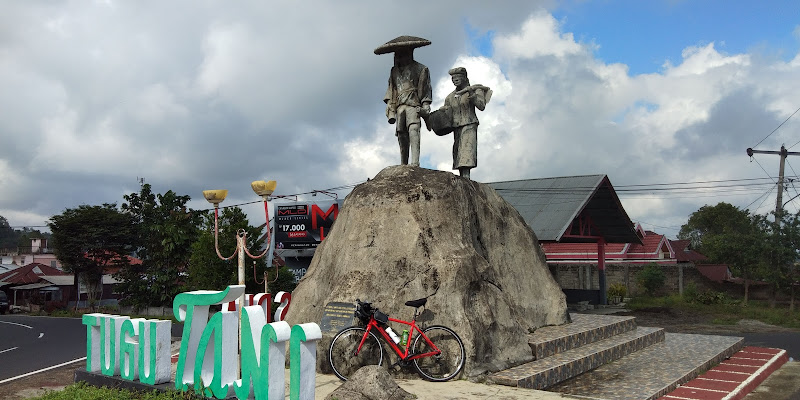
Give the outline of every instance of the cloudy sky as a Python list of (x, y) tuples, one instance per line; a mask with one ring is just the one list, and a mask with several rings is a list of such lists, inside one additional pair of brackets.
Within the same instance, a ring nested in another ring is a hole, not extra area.
[[(699, 206), (724, 201), (765, 214), (774, 208), (779, 159), (773, 155), (746, 156), (746, 148), (800, 151), (800, 114), (790, 118), (800, 106), (800, 3), (793, 1), (531, 1), (356, 2), (196, 1), (7, 1), (0, 4), (0, 214), (16, 227), (44, 225), (50, 216), (81, 204), (121, 203), (123, 194), (137, 191), (140, 177), (160, 193), (170, 190), (193, 196), (192, 207), (207, 208), (202, 189), (229, 188), (228, 205), (258, 200), (248, 187), (251, 180), (277, 179), (279, 195), (342, 187), (338, 195), (400, 160), (397, 143), (381, 102), (393, 57), (373, 55), (374, 48), (401, 34), (425, 37), (434, 43), (415, 52), (415, 58), (430, 68), (434, 85), (434, 109), (452, 88), (447, 70), (455, 66), (467, 67), (471, 82), (493, 87), (495, 97), (479, 117), (479, 166), (471, 174), (479, 182), (606, 173), (618, 191), (630, 218), (671, 237)], [(452, 139), (423, 132), (423, 167), (450, 171)], [(785, 175), (796, 177), (800, 158), (789, 156)], [(784, 202), (799, 194), (800, 182), (789, 182)], [(791, 212), (800, 210), (800, 199), (786, 204)]]

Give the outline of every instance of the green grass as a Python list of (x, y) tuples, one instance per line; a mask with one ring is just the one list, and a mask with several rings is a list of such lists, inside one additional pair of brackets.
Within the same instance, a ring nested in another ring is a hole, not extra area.
[(725, 317), (719, 317), (715, 318), (712, 320), (712, 324), (719, 325), (736, 325), (736, 323), (742, 318), (727, 316), (723, 316)]
[(636, 297), (627, 303), (627, 307), (633, 310), (652, 308), (668, 308), (696, 313), (704, 315), (715, 324), (728, 325), (736, 324), (740, 319), (747, 319), (756, 320), (773, 325), (796, 329), (800, 328), (800, 310), (790, 311), (786, 305), (779, 305), (773, 308), (766, 302), (751, 300), (747, 305), (743, 305), (740, 300), (712, 298), (720, 303), (704, 304), (697, 301), (691, 301), (679, 295), (672, 295), (664, 297)]
[(159, 392), (155, 390), (148, 392), (139, 392), (117, 389), (99, 388), (82, 383), (77, 383), (66, 387), (63, 391), (49, 391), (44, 395), (34, 399), (45, 400), (128, 400), (134, 399), (147, 400), (187, 400), (202, 399), (190, 393), (184, 393), (176, 391)]

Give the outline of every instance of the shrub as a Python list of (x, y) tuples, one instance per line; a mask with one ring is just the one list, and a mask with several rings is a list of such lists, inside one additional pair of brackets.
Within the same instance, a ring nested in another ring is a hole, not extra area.
[(637, 280), (640, 286), (644, 288), (647, 295), (652, 296), (660, 289), (664, 286), (666, 277), (661, 267), (655, 263), (647, 264), (644, 269), (637, 274)]
[(696, 284), (693, 282), (689, 282), (684, 289), (683, 296), (686, 301), (691, 303), (696, 301), (699, 294)]
[(696, 296), (696, 301), (702, 304), (710, 305), (713, 304), (723, 304), (727, 302), (727, 297), (725, 293), (711, 290), (708, 290)]
[(607, 293), (609, 297), (615, 297), (617, 296), (623, 298), (627, 295), (627, 289), (625, 285), (621, 283), (615, 283), (611, 285), (610, 285), (608, 289)]

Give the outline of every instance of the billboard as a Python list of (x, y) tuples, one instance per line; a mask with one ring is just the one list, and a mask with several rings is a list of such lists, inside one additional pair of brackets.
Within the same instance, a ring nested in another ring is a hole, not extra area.
[(294, 203), (286, 205), (276, 205), (275, 228), (275, 246), (276, 250), (285, 249), (311, 249), (316, 248), (330, 230), (334, 222), (338, 216), (340, 204), (336, 199), (328, 201), (323, 201), (300, 203)]

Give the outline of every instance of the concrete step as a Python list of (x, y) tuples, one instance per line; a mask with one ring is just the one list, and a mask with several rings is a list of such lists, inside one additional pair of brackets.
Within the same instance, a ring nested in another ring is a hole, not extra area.
[(534, 358), (538, 360), (591, 343), (603, 340), (622, 333), (636, 329), (635, 317), (627, 316), (597, 315), (570, 313), (572, 323), (559, 326), (554, 326), (539, 328), (533, 333), (529, 335), (529, 342)]
[(664, 341), (632, 354), (613, 363), (607, 364), (591, 371), (548, 388), (551, 391), (587, 398), (611, 400), (636, 399), (647, 400), (656, 399), (670, 392), (680, 385), (691, 380), (725, 360), (743, 348), (743, 338), (737, 337), (691, 334), (666, 333)]
[(494, 383), (541, 390), (600, 366), (657, 343), (664, 341), (665, 335), (663, 328), (649, 328), (641, 327), (634, 330), (621, 333), (608, 338), (565, 351), (557, 354), (496, 373), (489, 377)]

